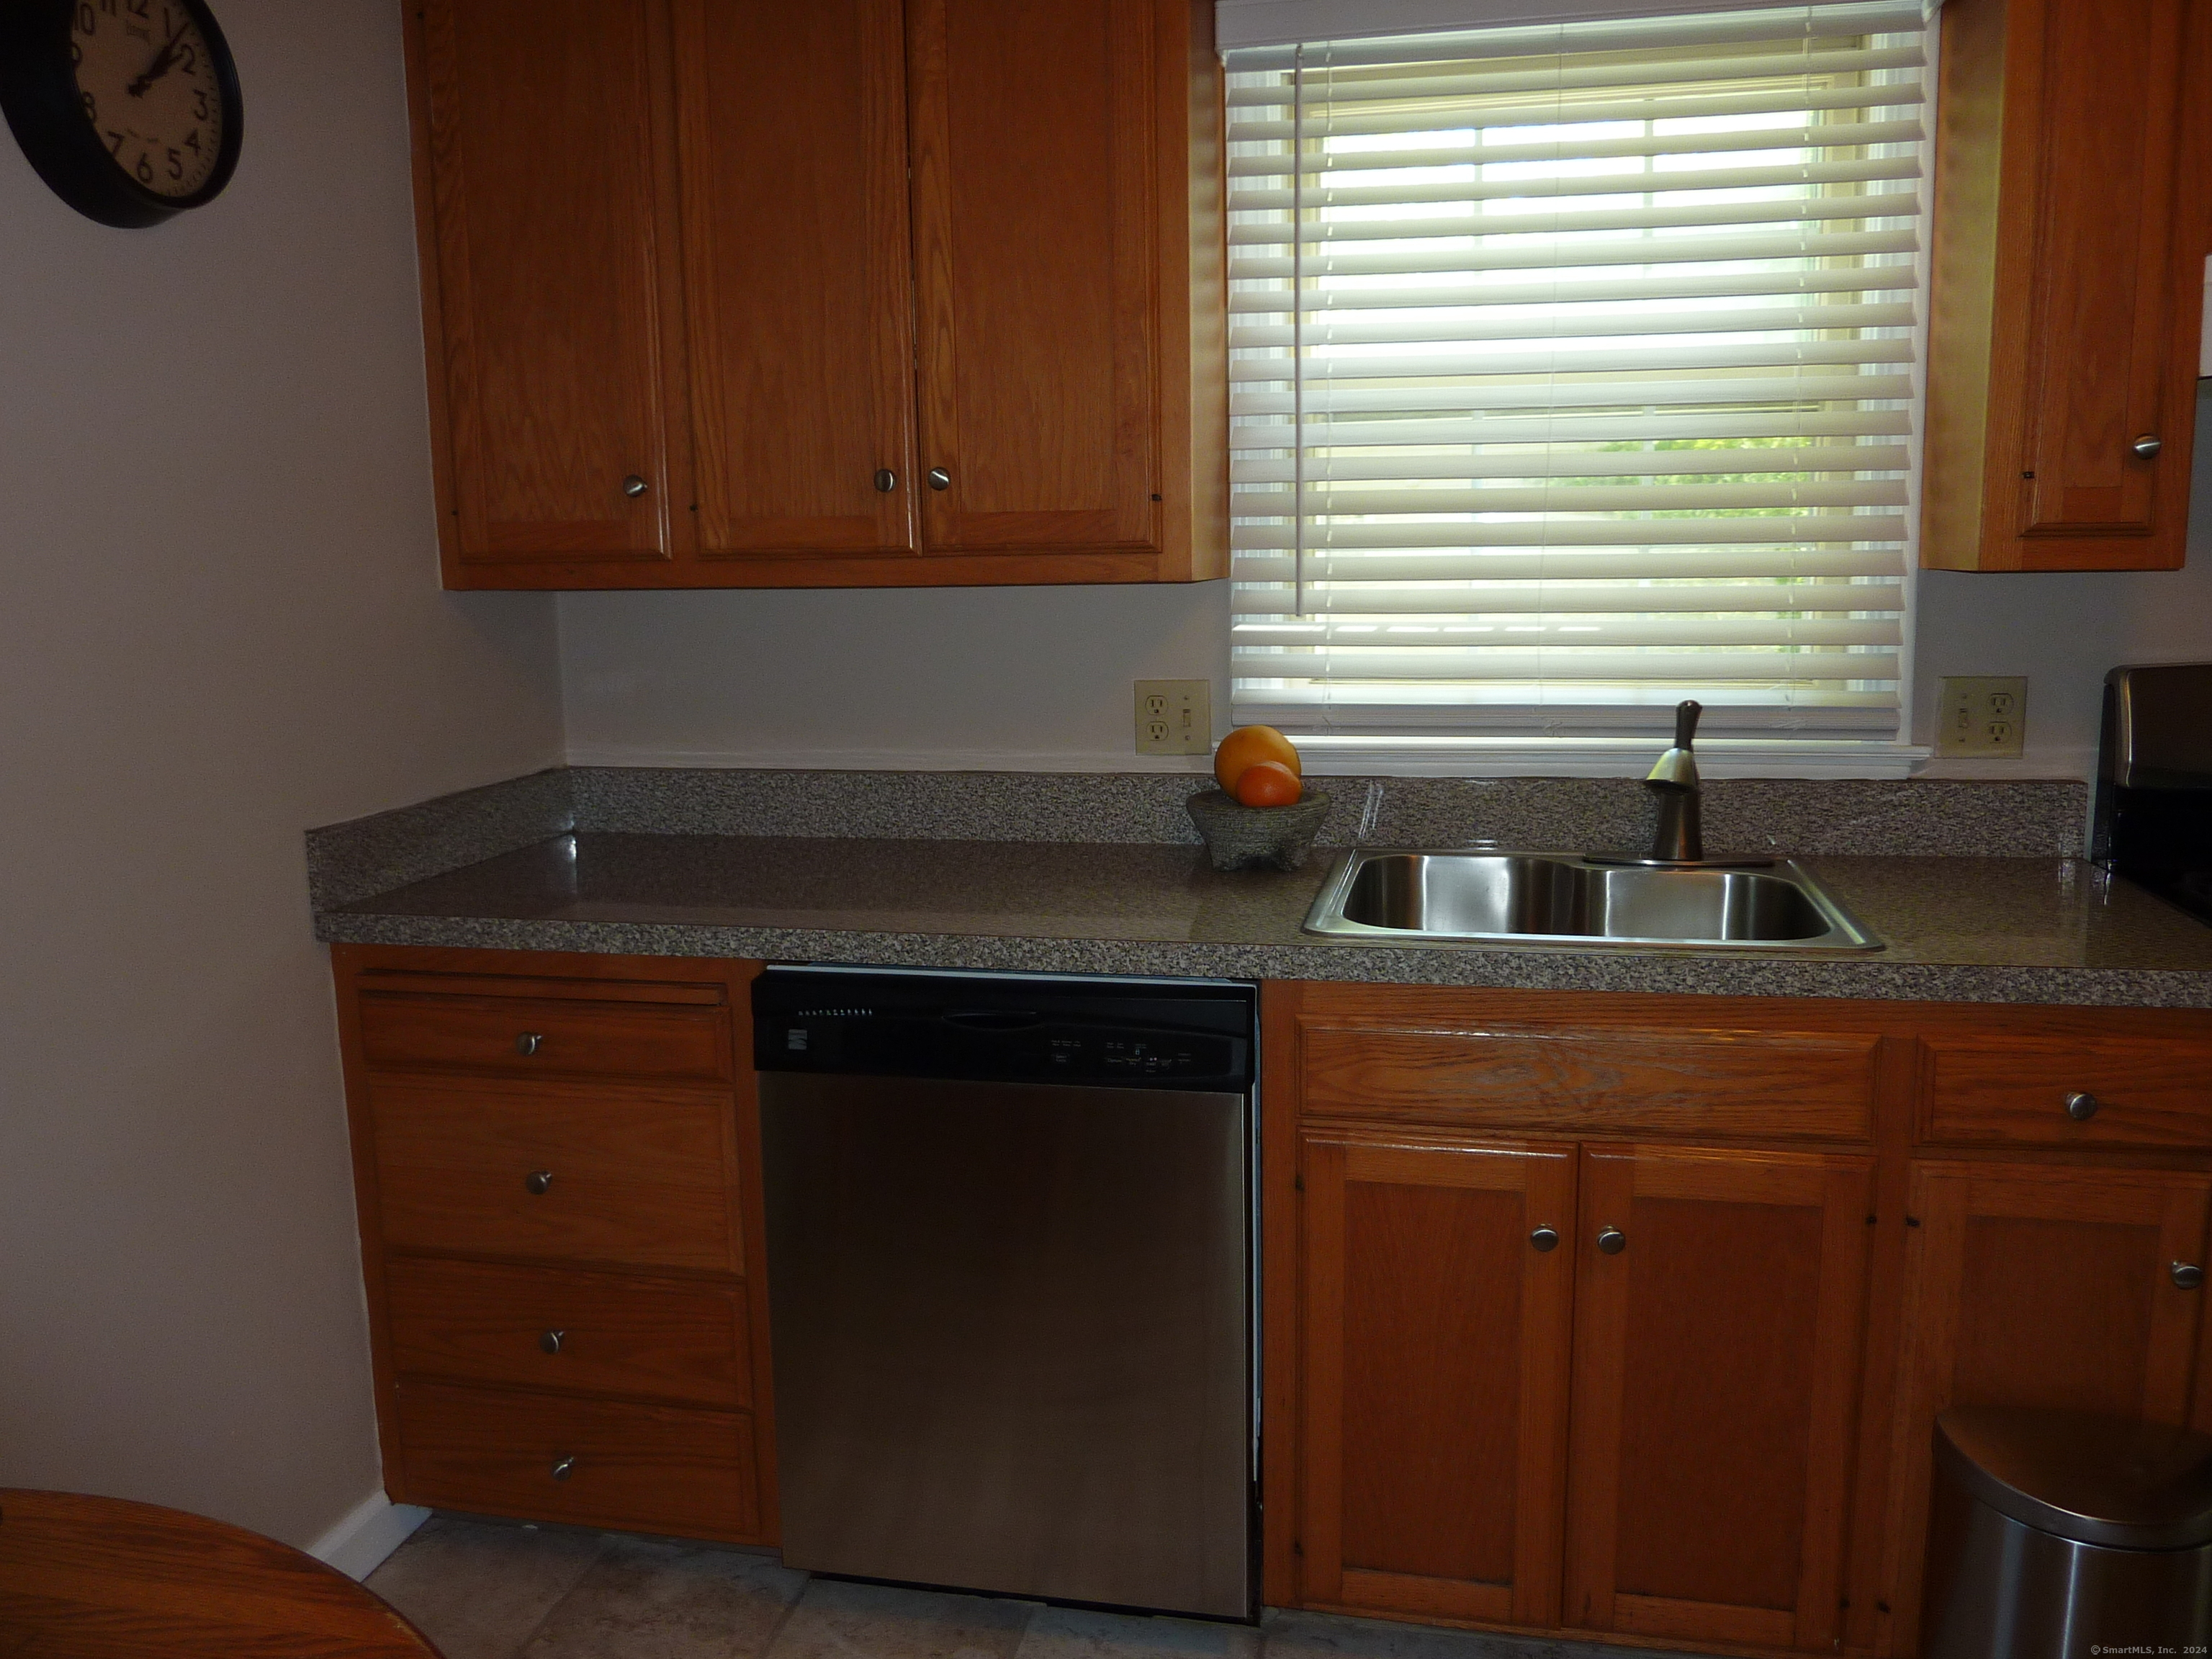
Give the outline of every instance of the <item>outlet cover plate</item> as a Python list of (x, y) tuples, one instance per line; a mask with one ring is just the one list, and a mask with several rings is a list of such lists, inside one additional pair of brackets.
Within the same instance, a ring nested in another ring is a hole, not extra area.
[(1142, 680), (1135, 682), (1135, 752), (1151, 755), (1207, 755), (1212, 750), (1209, 680)]
[(1936, 755), (1944, 757), (2017, 758), (2023, 755), (2027, 680), (2024, 678), (1943, 678), (1939, 712)]

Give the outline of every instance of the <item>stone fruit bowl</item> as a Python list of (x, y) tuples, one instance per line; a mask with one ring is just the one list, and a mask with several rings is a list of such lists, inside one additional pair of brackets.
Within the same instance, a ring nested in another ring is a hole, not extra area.
[(1331, 805), (1329, 796), (1310, 790), (1295, 804), (1273, 807), (1247, 807), (1222, 790), (1213, 787), (1190, 796), (1186, 804), (1188, 813), (1206, 844), (1213, 868), (1224, 871), (1258, 869), (1292, 872), (1303, 866)]

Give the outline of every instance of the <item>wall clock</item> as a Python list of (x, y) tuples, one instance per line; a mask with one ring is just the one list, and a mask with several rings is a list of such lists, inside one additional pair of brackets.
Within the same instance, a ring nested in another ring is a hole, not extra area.
[(67, 204), (102, 224), (127, 228), (149, 226), (214, 199), (228, 181), (237, 162), (243, 111), (233, 60), (216, 21), (203, 0), (0, 0), (0, 108), (31, 165)]

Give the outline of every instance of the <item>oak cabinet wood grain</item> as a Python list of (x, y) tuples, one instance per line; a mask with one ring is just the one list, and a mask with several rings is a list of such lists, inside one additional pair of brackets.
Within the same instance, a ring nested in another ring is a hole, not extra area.
[(666, 399), (681, 401), (680, 362), (669, 354), (665, 262), (674, 236), (667, 131), (665, 18), (658, 0), (427, 0), (409, 9), (433, 400), (448, 586), (501, 586), (501, 573), (548, 558), (617, 568), (668, 560), (676, 551), (671, 494), (686, 483), (672, 471)]
[[(1913, 1653), (1933, 1417), (1952, 1401), (2060, 1405), (2212, 1426), (2212, 1327), (2172, 1264), (2204, 1265), (2212, 1184), (2204, 1077), (2212, 1016), (2203, 1012), (1622, 995), (1276, 982), (1263, 995), (1262, 1172), (1267, 1413), (1297, 1431), (1266, 1440), (1266, 1599), (1270, 1604), (1753, 1654), (1835, 1652), (1906, 1659)], [(1540, 1264), (1513, 1256), (1540, 1206), (1576, 1215)], [(1541, 1273), (1571, 1274), (1565, 1371), (1546, 1328), (1565, 1297)], [(2065, 1096), (2087, 1088), (2103, 1103), (2085, 1121), (2066, 1115)], [(1566, 1445), (1534, 1451), (1564, 1413)]]
[(1565, 1619), (1574, 1628), (1820, 1650), (1839, 1633), (1847, 1495), (1863, 1326), (1873, 1168), (1872, 1156), (1595, 1145), (1583, 1151)]
[(1319, 1602), (1531, 1625), (1558, 1620), (1562, 1477), (1565, 1445), (1575, 1167), (1571, 1146), (1440, 1144), (1315, 1133), (1302, 1141), (1304, 1409), (1301, 1425), (1307, 1481), (1303, 1540), (1306, 1593)]
[(1973, 570), (2172, 568), (2182, 565), (2195, 415), (2199, 270), (2212, 242), (2212, 123), (2185, 89), (2203, 86), (2212, 59), (2212, 10), (2192, 0), (1957, 0), (1943, 8), (1937, 115), (1923, 557), (1928, 566)]
[(424, 275), (448, 586), (560, 588), (947, 585), (1200, 580), (1227, 574), (1227, 409), (1222, 79), (1208, 0), (625, 0), (601, 9), (568, 0), (552, 24), (509, 0), (438, 0), (410, 33)]
[(1899, 1632), (1917, 1630), (1934, 1418), (1953, 1404), (2077, 1409), (2160, 1423), (2204, 1422), (2208, 1405), (2201, 1383), (2204, 1290), (2175, 1283), (2174, 1263), (2204, 1267), (2208, 1218), (2212, 1218), (2212, 1172), (2014, 1163), (1925, 1161), (1913, 1165), (1908, 1201), (1911, 1223), (1892, 1478), (1891, 1602)]
[[(776, 1541), (776, 1504), (767, 1303), (757, 1283), (763, 1250), (757, 1104), (750, 1065), (749, 985), (757, 963), (340, 945), (333, 952), (386, 1490), (398, 1500), (555, 1522), (624, 1527), (760, 1545)], [(514, 1041), (517, 1030), (541, 1038), (525, 1053)]]

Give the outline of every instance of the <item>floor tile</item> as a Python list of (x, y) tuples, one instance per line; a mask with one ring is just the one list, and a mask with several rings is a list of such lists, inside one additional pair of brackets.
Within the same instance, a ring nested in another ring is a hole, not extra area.
[(1013, 1659), (1036, 1603), (894, 1588), (827, 1579), (813, 1579), (770, 1649), (769, 1659)]
[(527, 1659), (760, 1659), (808, 1581), (805, 1573), (784, 1568), (773, 1557), (712, 1547), (610, 1536), (604, 1552), (523, 1650)]
[(1292, 1611), (1270, 1611), (1262, 1626), (1265, 1659), (1568, 1659), (1570, 1645), (1560, 1642), (1373, 1620)]
[(598, 1534), (483, 1523), (434, 1516), (366, 1581), (368, 1587), (416, 1625), (447, 1659), (510, 1659), (598, 1559), (605, 1545)]
[(1182, 1619), (1119, 1614), (1048, 1606), (1038, 1608), (1024, 1632), (1016, 1659), (1259, 1659), (1260, 1634), (1249, 1626)]

